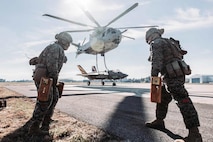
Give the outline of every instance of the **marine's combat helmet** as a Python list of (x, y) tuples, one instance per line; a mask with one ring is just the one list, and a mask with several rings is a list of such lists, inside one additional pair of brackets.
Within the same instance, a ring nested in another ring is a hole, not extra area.
[(66, 32), (62, 32), (60, 33), (55, 35), (55, 40), (56, 38), (61, 45), (62, 43), (62, 45), (65, 51), (66, 50), (67, 50), (70, 45), (71, 42), (72, 44), (72, 39), (71, 35)]
[(164, 29), (150, 28), (146, 33), (145, 38), (147, 43), (150, 44), (152, 40), (153, 40), (157, 37), (159, 37), (164, 33)]

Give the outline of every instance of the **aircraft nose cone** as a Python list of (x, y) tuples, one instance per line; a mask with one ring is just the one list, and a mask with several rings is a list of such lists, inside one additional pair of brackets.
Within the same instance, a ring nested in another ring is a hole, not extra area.
[(123, 76), (123, 78), (127, 77), (129, 75), (126, 74), (121, 75)]

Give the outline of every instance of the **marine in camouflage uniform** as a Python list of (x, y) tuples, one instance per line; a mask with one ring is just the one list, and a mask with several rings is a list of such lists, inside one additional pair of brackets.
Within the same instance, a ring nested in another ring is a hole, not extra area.
[[(35, 64), (36, 68), (34, 74), (34, 81), (37, 88), (38, 89), (39, 88), (40, 80), (41, 77), (45, 77), (52, 78), (53, 82), (49, 96), (49, 100), (44, 102), (37, 99), (37, 100), (33, 114), (32, 119), (32, 125), (30, 126), (29, 133), (31, 134), (35, 134), (44, 133), (49, 131), (49, 123), (50, 125), (52, 114), (53, 116), (54, 109), (58, 101), (59, 95), (58, 89), (57, 89), (56, 85), (58, 80), (58, 76), (63, 64), (67, 60), (63, 50), (67, 50), (72, 40), (71, 36), (67, 33), (66, 32), (62, 32), (58, 34), (55, 37), (57, 41), (53, 44), (48, 45), (41, 53), (37, 59), (36, 57), (33, 64), (32, 62), (34, 61), (30, 61), (30, 65)], [(39, 78), (35, 78), (36, 74), (40, 77)], [(45, 73), (41, 73), (43, 68)], [(40, 127), (41, 124), (41, 129)]]
[(202, 142), (202, 139), (200, 134), (198, 128), (200, 125), (197, 112), (189, 96), (187, 91), (184, 86), (185, 80), (185, 74), (179, 76), (173, 77), (171, 77), (166, 69), (166, 65), (172, 62), (176, 61), (181, 62), (182, 60), (182, 56), (174, 56), (177, 54), (172, 53), (171, 46), (167, 41), (166, 39), (161, 37), (164, 31), (163, 29), (150, 28), (146, 33), (146, 42), (151, 45), (150, 46), (150, 53), (149, 61), (151, 61), (151, 76), (153, 77), (157, 77), (160, 73), (163, 77), (163, 80), (164, 84), (162, 87), (162, 99), (161, 103), (157, 103), (156, 108), (156, 120), (150, 123), (146, 123), (146, 126), (152, 128), (159, 129), (163, 129), (165, 128), (164, 121), (165, 118), (168, 110), (168, 105), (171, 101), (173, 97), (176, 101), (178, 106), (183, 117), (184, 122), (186, 127), (189, 131), (188, 138), (187, 136), (184, 140), (187, 142)]

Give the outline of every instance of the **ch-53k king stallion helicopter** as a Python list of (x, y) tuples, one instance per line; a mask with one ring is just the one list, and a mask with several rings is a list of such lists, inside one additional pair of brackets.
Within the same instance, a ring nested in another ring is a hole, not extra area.
[[(87, 32), (94, 31), (92, 32), (94, 33), (90, 34), (89, 41), (86, 43), (81, 45), (79, 42), (79, 44), (71, 43), (78, 48), (77, 49), (76, 55), (78, 55), (84, 53), (89, 54), (96, 55), (96, 67), (97, 65), (97, 55), (100, 54), (104, 57), (104, 61), (106, 69), (105, 57), (104, 54), (109, 51), (114, 49), (118, 46), (121, 41), (122, 37), (130, 38), (131, 39), (135, 39), (124, 35), (122, 34), (125, 32), (129, 29), (137, 28), (141, 28), (158, 27), (156, 26), (147, 26), (129, 27), (125, 27), (117, 28), (107, 27), (111, 24), (138, 6), (138, 3), (136, 3), (134, 4), (119, 15), (112, 20), (107, 24), (105, 26), (101, 26), (89, 12), (84, 10), (81, 6), (81, 8), (85, 14), (96, 26), (93, 26), (77, 22), (69, 20), (59, 17), (47, 14), (42, 15), (54, 18), (60, 20), (86, 27), (90, 27), (91, 28), (82, 30), (78, 30), (66, 31), (69, 32)], [(124, 29), (123, 30), (123, 31), (120, 30)]]

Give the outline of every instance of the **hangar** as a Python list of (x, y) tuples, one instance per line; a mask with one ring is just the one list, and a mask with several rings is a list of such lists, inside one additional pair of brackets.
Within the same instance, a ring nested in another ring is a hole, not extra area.
[(189, 83), (213, 83), (213, 75), (205, 75), (195, 74), (197, 75), (192, 75), (189, 79)]

